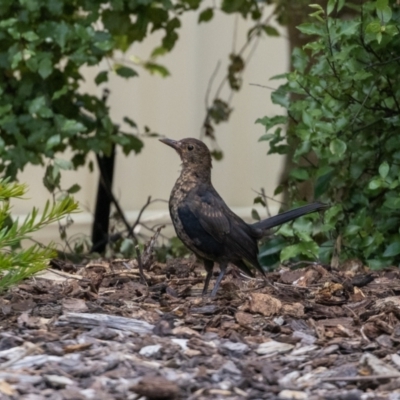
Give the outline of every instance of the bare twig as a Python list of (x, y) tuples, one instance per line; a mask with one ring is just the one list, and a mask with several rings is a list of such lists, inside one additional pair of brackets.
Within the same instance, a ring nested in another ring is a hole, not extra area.
[(322, 378), (322, 381), (329, 382), (343, 381), (350, 382), (368, 381), (381, 380), (393, 379), (400, 378), (400, 374), (389, 374), (387, 375), (379, 375), (359, 376), (351, 377), (345, 376)]
[(139, 246), (137, 246), (135, 247), (137, 258), (138, 264), (140, 276), (141, 283), (146, 284), (144, 285), (148, 286), (144, 273), (143, 267), (141, 254), (140, 253)]
[[(266, 199), (267, 199), (280, 204), (283, 205), (287, 205), (287, 204), (274, 198), (270, 196), (265, 195), (265, 192), (264, 194)], [(262, 193), (257, 191), (253, 189), (253, 193), (254, 192), (258, 195), (262, 197), (263, 197), (263, 194)]]
[(212, 85), (220, 67), (221, 63), (222, 62), (218, 61), (216, 66), (209, 80), (207, 87), (205, 99), (205, 105), (207, 110), (208, 108), (210, 103), (209, 102), (209, 98), (211, 90)]
[(268, 203), (268, 199), (265, 193), (265, 192), (264, 188), (261, 188), (261, 195), (265, 204), (265, 206), (268, 217), (271, 217), (271, 214)]
[(250, 86), (255, 86), (268, 89), (274, 91), (278, 90), (277, 89), (269, 86), (253, 83), (249, 83)]
[(128, 237), (133, 236), (134, 238), (134, 230), (139, 223), (142, 215), (146, 208), (152, 203), (151, 198), (151, 196), (150, 195), (147, 199), (146, 203), (144, 204), (140, 210), (138, 215), (135, 221), (132, 225), (128, 227)]

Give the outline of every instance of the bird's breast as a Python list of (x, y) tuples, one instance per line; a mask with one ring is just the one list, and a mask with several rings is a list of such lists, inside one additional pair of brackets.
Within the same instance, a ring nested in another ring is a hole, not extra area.
[(201, 243), (197, 243), (199, 239), (189, 237), (187, 230), (184, 225), (184, 221), (182, 221), (179, 215), (179, 209), (183, 207), (187, 201), (187, 198), (191, 191), (195, 186), (195, 184), (191, 184), (191, 182), (186, 181), (182, 181), (178, 179), (171, 193), (169, 201), (169, 209), (171, 218), (177, 235), (184, 244), (192, 251), (200, 257), (207, 258), (207, 254), (203, 253), (197, 246)]

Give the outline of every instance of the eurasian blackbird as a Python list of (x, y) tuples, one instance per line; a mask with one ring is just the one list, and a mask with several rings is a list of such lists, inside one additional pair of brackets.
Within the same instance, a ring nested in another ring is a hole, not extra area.
[(172, 221), (178, 237), (197, 257), (203, 261), (207, 273), (203, 290), (203, 296), (207, 293), (208, 286), (212, 276), (214, 263), (218, 263), (220, 267), (220, 273), (210, 296), (215, 296), (229, 263), (233, 264), (249, 276), (255, 276), (249, 267), (254, 266), (265, 278), (265, 273), (258, 261), (258, 250), (257, 241), (267, 234), (267, 230), (306, 214), (325, 209), (327, 206), (318, 202), (294, 209), (252, 224), (248, 224), (230, 210), (224, 201), (214, 188), (211, 182), (211, 171), (212, 165), (210, 151), (202, 141), (192, 138), (186, 138), (178, 141), (167, 139), (160, 139), (160, 141), (175, 149), (178, 153), (182, 161), (182, 171), (172, 190), (169, 201), (169, 208)]

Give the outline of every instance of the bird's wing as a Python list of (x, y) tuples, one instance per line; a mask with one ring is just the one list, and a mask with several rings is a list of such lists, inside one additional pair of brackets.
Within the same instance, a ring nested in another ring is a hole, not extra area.
[(204, 188), (200, 186), (190, 193), (187, 199), (187, 203), (190, 210), (195, 216), (205, 231), (209, 234), (216, 240), (221, 243), (224, 242), (226, 235), (229, 234), (231, 229), (229, 220), (227, 216), (227, 209), (229, 210), (225, 203), (215, 191), (210, 188)]

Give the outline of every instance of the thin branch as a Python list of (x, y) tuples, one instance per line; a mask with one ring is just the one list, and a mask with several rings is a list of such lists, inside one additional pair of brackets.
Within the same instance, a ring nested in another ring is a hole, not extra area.
[(382, 66), (396, 61), (400, 60), (400, 56), (399, 56), (386, 61), (374, 63), (375, 64), (370, 64), (365, 67), (367, 68), (373, 68), (378, 66)]
[(271, 214), (268, 203), (268, 199), (265, 193), (265, 192), (264, 188), (261, 188), (261, 195), (264, 201), (266, 210), (268, 217), (272, 216), (271, 215)]
[(209, 105), (209, 98), (211, 90), (214, 80), (215, 79), (221, 64), (220, 60), (219, 62), (218, 60), (216, 67), (213, 72), (210, 78), (208, 83), (206, 92), (205, 101), (206, 109), (208, 109)]
[[(268, 196), (264, 193), (263, 192), (259, 192), (253, 189), (253, 193), (254, 192), (258, 195), (262, 197), (266, 196), (265, 197), (265, 198), (272, 201), (277, 203), (281, 205), (287, 206), (287, 204), (274, 198), (270, 196)], [(262, 188), (261, 190), (263, 190)]]
[(269, 89), (270, 90), (275, 91), (278, 89), (268, 86), (259, 84), (251, 83), (248, 85), (253, 86), (257, 86), (263, 88)]
[(144, 283), (147, 287), (148, 285), (145, 276), (143, 268), (142, 260), (139, 248), (139, 246), (137, 246), (135, 247), (138, 264), (141, 281), (141, 283)]
[(375, 86), (375, 81), (371, 86), (367, 94), (367, 95), (363, 101), (359, 109), (353, 119), (351, 123), (351, 127), (353, 125), (358, 117), (359, 114), (363, 108), (372, 91), (372, 90)]
[(146, 208), (152, 203), (151, 198), (151, 196), (149, 196), (146, 202), (140, 210), (137, 218), (134, 223), (130, 226), (128, 226), (128, 237), (133, 236), (134, 236), (134, 230), (135, 228), (139, 223), (141, 217)]
[(329, 382), (343, 381), (350, 382), (372, 381), (377, 380), (397, 379), (400, 378), (400, 374), (388, 374), (386, 375), (380, 375), (358, 376), (352, 377), (346, 376), (330, 377), (326, 378), (322, 378), (322, 381)]
[(233, 53), (234, 55), (237, 42), (238, 25), (239, 17), (237, 14), (235, 17), (234, 25), (234, 29), (232, 43), (232, 55)]

